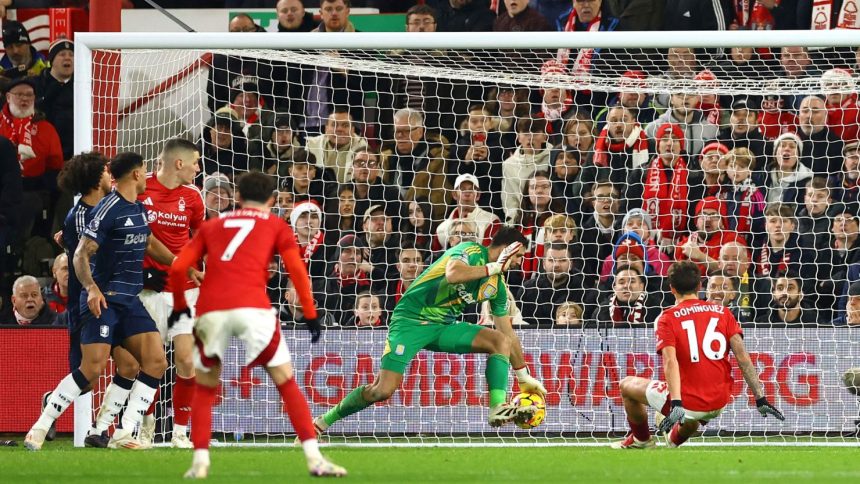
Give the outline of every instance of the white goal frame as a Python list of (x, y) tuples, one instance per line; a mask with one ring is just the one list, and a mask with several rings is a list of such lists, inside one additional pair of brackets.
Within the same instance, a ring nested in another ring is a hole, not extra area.
[[(663, 49), (674, 47), (689, 47), (694, 48), (822, 46), (831, 47), (855, 47), (860, 45), (860, 33), (848, 30), (813, 31), (809, 30), (720, 31), (578, 32), (514, 32), (412, 33), (312, 33), (285, 34), (281, 33), (140, 33), (76, 33), (74, 90), (75, 102), (74, 121), (75, 125), (74, 148), (76, 153), (90, 150), (94, 147), (93, 72), (93, 54), (95, 50), (148, 49), (174, 50), (247, 49), (402, 49), (550, 49), (614, 48)], [(75, 403), (74, 445), (82, 448), (84, 438), (91, 424), (92, 393), (78, 397)], [(706, 445), (752, 445), (725, 442)], [(493, 446), (490, 442), (479, 443), (462, 445)], [(855, 444), (832, 442), (834, 446)], [(583, 443), (575, 445), (596, 445)]]

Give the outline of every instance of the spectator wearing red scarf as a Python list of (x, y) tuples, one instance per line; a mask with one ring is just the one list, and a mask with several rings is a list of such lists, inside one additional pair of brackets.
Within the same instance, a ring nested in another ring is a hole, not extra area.
[(673, 123), (664, 123), (657, 129), (655, 138), (657, 150), (657, 154), (646, 168), (642, 181), (643, 185), (643, 207), (650, 216), (659, 234), (658, 239), (665, 245), (678, 238), (681, 232), (686, 231), (690, 186), (688, 182), (689, 174), (687, 162), (683, 155), (685, 144), (684, 133), (678, 125)]
[(841, 68), (834, 68), (823, 73), (820, 81), (821, 89), (826, 97), (827, 119), (827, 126), (845, 142), (856, 141), (860, 130), (860, 107), (857, 103), (858, 97), (855, 91), (855, 82), (849, 71)]
[(716, 197), (707, 197), (697, 203), (696, 210), (696, 230), (689, 235), (684, 237), (679, 241), (675, 251), (675, 260), (679, 261), (688, 259), (697, 263), (703, 275), (719, 269), (719, 254), (722, 246), (730, 242), (737, 242), (746, 246), (746, 241), (734, 231), (726, 230), (726, 208), (724, 203)]
[(370, 290), (371, 281), (368, 273), (360, 268), (365, 261), (366, 244), (354, 235), (346, 235), (338, 242), (336, 260), (331, 269), (324, 278), (318, 278), (313, 282), (314, 295), (321, 300), (322, 305), (333, 317), (336, 323), (342, 325), (351, 317), (349, 309), (354, 307), (356, 295), (360, 292)]
[(312, 201), (306, 201), (296, 205), (290, 215), (290, 224), (295, 234), (299, 247), (299, 251), (311, 277), (324, 277), (326, 270), (327, 255), (324, 243), (326, 233), (321, 229), (323, 216), (320, 207)]

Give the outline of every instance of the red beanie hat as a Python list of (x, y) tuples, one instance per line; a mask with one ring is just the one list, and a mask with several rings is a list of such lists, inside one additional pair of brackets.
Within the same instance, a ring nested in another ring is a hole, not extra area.
[(714, 141), (709, 143), (704, 146), (701, 152), (701, 155), (705, 155), (711, 151), (715, 150), (719, 151), (723, 155), (727, 154), (729, 150), (727, 146), (719, 142)]
[(722, 217), (726, 217), (726, 208), (724, 203), (719, 199), (715, 197), (711, 196), (703, 199), (698, 202), (695, 213), (698, 215), (705, 209), (716, 210)]
[(683, 131), (678, 124), (666, 122), (659, 126), (656, 132), (655, 137), (658, 142), (670, 132), (675, 138), (679, 140), (680, 144), (681, 152), (685, 151), (685, 136)]

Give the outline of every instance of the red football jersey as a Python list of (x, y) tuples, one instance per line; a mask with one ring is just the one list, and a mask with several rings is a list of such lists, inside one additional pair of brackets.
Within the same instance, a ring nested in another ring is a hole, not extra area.
[[(148, 173), (147, 178), (147, 184), (146, 191), (137, 198), (146, 206), (149, 227), (156, 238), (160, 241), (174, 254), (178, 254), (181, 250), (191, 240), (191, 231), (199, 228), (205, 219), (205, 207), (201, 192), (193, 185), (182, 185), (173, 189), (169, 189), (159, 182), (155, 173)], [(144, 260), (144, 268), (153, 267), (166, 272), (170, 267), (160, 264), (147, 255)], [(188, 279), (185, 284), (186, 290), (196, 286)], [(171, 291), (169, 280), (164, 291)]]
[[(198, 316), (211, 311), (241, 308), (271, 308), (271, 303), (266, 291), (269, 264), (275, 254), (280, 254), (294, 284), (307, 317), (316, 317), (316, 311), (311, 294), (309, 276), (300, 255), (294, 233), (284, 221), (269, 211), (250, 209), (241, 209), (223, 214), (219, 217), (205, 222), (187, 247), (183, 249), (171, 272), (171, 280), (181, 277), (194, 261), (206, 256), (206, 269), (195, 311)], [(175, 308), (182, 309), (186, 304), (181, 292), (174, 290)]]
[(681, 383), (681, 396), (685, 409), (706, 412), (722, 408), (729, 402), (732, 383), (732, 369), (729, 359), (729, 340), (736, 334), (743, 334), (740, 325), (730, 311), (723, 306), (699, 300), (688, 300), (662, 312), (657, 321), (656, 333), (657, 343), (656, 348), (658, 353), (668, 346), (675, 347), (679, 367)]

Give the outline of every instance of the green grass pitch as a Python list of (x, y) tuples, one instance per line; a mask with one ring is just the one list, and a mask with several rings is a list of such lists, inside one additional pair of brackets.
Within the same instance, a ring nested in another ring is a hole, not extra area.
[[(481, 448), (392, 448), (388, 447), (366, 448), (329, 447), (323, 452), (349, 470), (348, 483), (422, 483), (512, 482), (553, 483), (557, 482), (684, 483), (737, 482), (745, 484), (811, 482), (821, 483), (860, 482), (859, 448), (791, 447), (689, 447), (678, 449), (660, 448), (648, 451), (619, 451), (597, 447), (529, 447), (526, 443), (523, 447)], [(73, 448), (68, 440), (49, 443), (39, 452), (30, 452), (23, 448), (0, 447), (0, 483), (155, 483), (178, 482), (191, 461), (191, 452), (160, 448), (140, 452)], [(212, 465), (209, 483), (274, 482), (309, 482), (300, 448), (290, 447), (230, 448), (212, 448)]]

